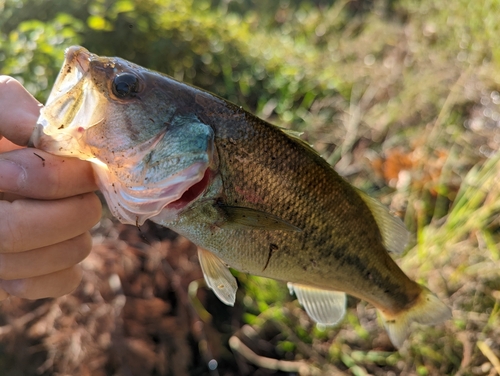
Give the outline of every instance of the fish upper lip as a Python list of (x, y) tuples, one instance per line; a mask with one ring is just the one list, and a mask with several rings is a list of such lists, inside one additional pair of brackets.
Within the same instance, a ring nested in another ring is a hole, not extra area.
[(91, 59), (92, 59), (92, 55), (89, 51), (82, 47), (78, 46), (70, 46), (65, 52), (65, 57), (67, 62), (76, 61), (78, 69), (83, 73), (89, 72), (90, 63)]
[(90, 72), (90, 63), (94, 57), (94, 55), (84, 48), (79, 46), (73, 46), (66, 49), (65, 54), (65, 60), (62, 68), (55, 82), (46, 104), (46, 107), (69, 94), (77, 88), (81, 86), (83, 78)]

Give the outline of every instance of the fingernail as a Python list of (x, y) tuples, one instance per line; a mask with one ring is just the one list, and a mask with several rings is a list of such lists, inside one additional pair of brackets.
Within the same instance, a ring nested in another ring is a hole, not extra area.
[(12, 161), (4, 159), (0, 159), (0, 191), (16, 192), (23, 187), (26, 180), (27, 176), (25, 168), (18, 164)]

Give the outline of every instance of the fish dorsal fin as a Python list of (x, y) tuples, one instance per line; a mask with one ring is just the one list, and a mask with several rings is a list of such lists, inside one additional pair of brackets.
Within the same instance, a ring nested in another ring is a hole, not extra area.
[(214, 292), (217, 297), (224, 303), (233, 307), (235, 301), (237, 288), (237, 283), (235, 278), (231, 273), (226, 264), (219, 258), (209, 251), (203, 249), (198, 246), (198, 254), (201, 267), (206, 283)]
[(278, 127), (278, 128), (291, 137), (295, 139), (297, 139), (303, 142), (305, 141), (300, 137), (302, 136), (304, 132), (297, 131), (281, 127)]
[(240, 229), (244, 228), (249, 229), (257, 229), (280, 230), (300, 232), (303, 230), (282, 219), (272, 214), (250, 208), (233, 206), (219, 205), (219, 207), (224, 213), (224, 222), (219, 225), (219, 227), (224, 228)]
[(335, 325), (344, 317), (346, 310), (346, 294), (343, 292), (320, 289), (300, 284), (288, 283), (291, 295), (294, 291), (299, 302), (311, 318), (319, 324), (330, 325)]
[(296, 131), (280, 127), (277, 127), (291, 138), (300, 143), (300, 144), (316, 154), (319, 155), (319, 154), (308, 142), (301, 138), (301, 136), (303, 132)]
[(378, 201), (368, 195), (357, 188), (357, 191), (370, 210), (380, 230), (385, 248), (389, 251), (396, 253), (402, 253), (407, 245), (409, 238), (409, 234), (403, 222), (398, 218), (389, 213), (388, 208)]

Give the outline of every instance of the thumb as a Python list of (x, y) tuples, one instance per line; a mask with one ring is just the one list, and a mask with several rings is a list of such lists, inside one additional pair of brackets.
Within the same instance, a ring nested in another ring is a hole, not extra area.
[(3, 136), (18, 145), (26, 146), (34, 129), (42, 106), (18, 81), (11, 77), (7, 76), (0, 76), (0, 113), (2, 117), (0, 121), (0, 138)]

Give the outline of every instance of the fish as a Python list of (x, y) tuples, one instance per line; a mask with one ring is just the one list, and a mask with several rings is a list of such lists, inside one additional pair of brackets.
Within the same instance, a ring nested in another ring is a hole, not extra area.
[(268, 123), (236, 105), (208, 92), (117, 57), (101, 57), (78, 45), (66, 49), (65, 60), (32, 135), (30, 145), (57, 155), (74, 157), (91, 162), (100, 188), (113, 215), (125, 224), (142, 225), (147, 219), (177, 232), (197, 245), (200, 264), (207, 284), (222, 302), (232, 306), (236, 300), (237, 282), (230, 269), (285, 282), (310, 317), (317, 323), (330, 326), (338, 324), (346, 314), (346, 294), (368, 302), (376, 308), (395, 347), (401, 347), (406, 339), (412, 322), (430, 325), (443, 322), (452, 316), (449, 307), (427, 288), (410, 279), (388, 253), (401, 253), (407, 245), (409, 234), (401, 220), (391, 215), (386, 207), (346, 181), (298, 134)]

